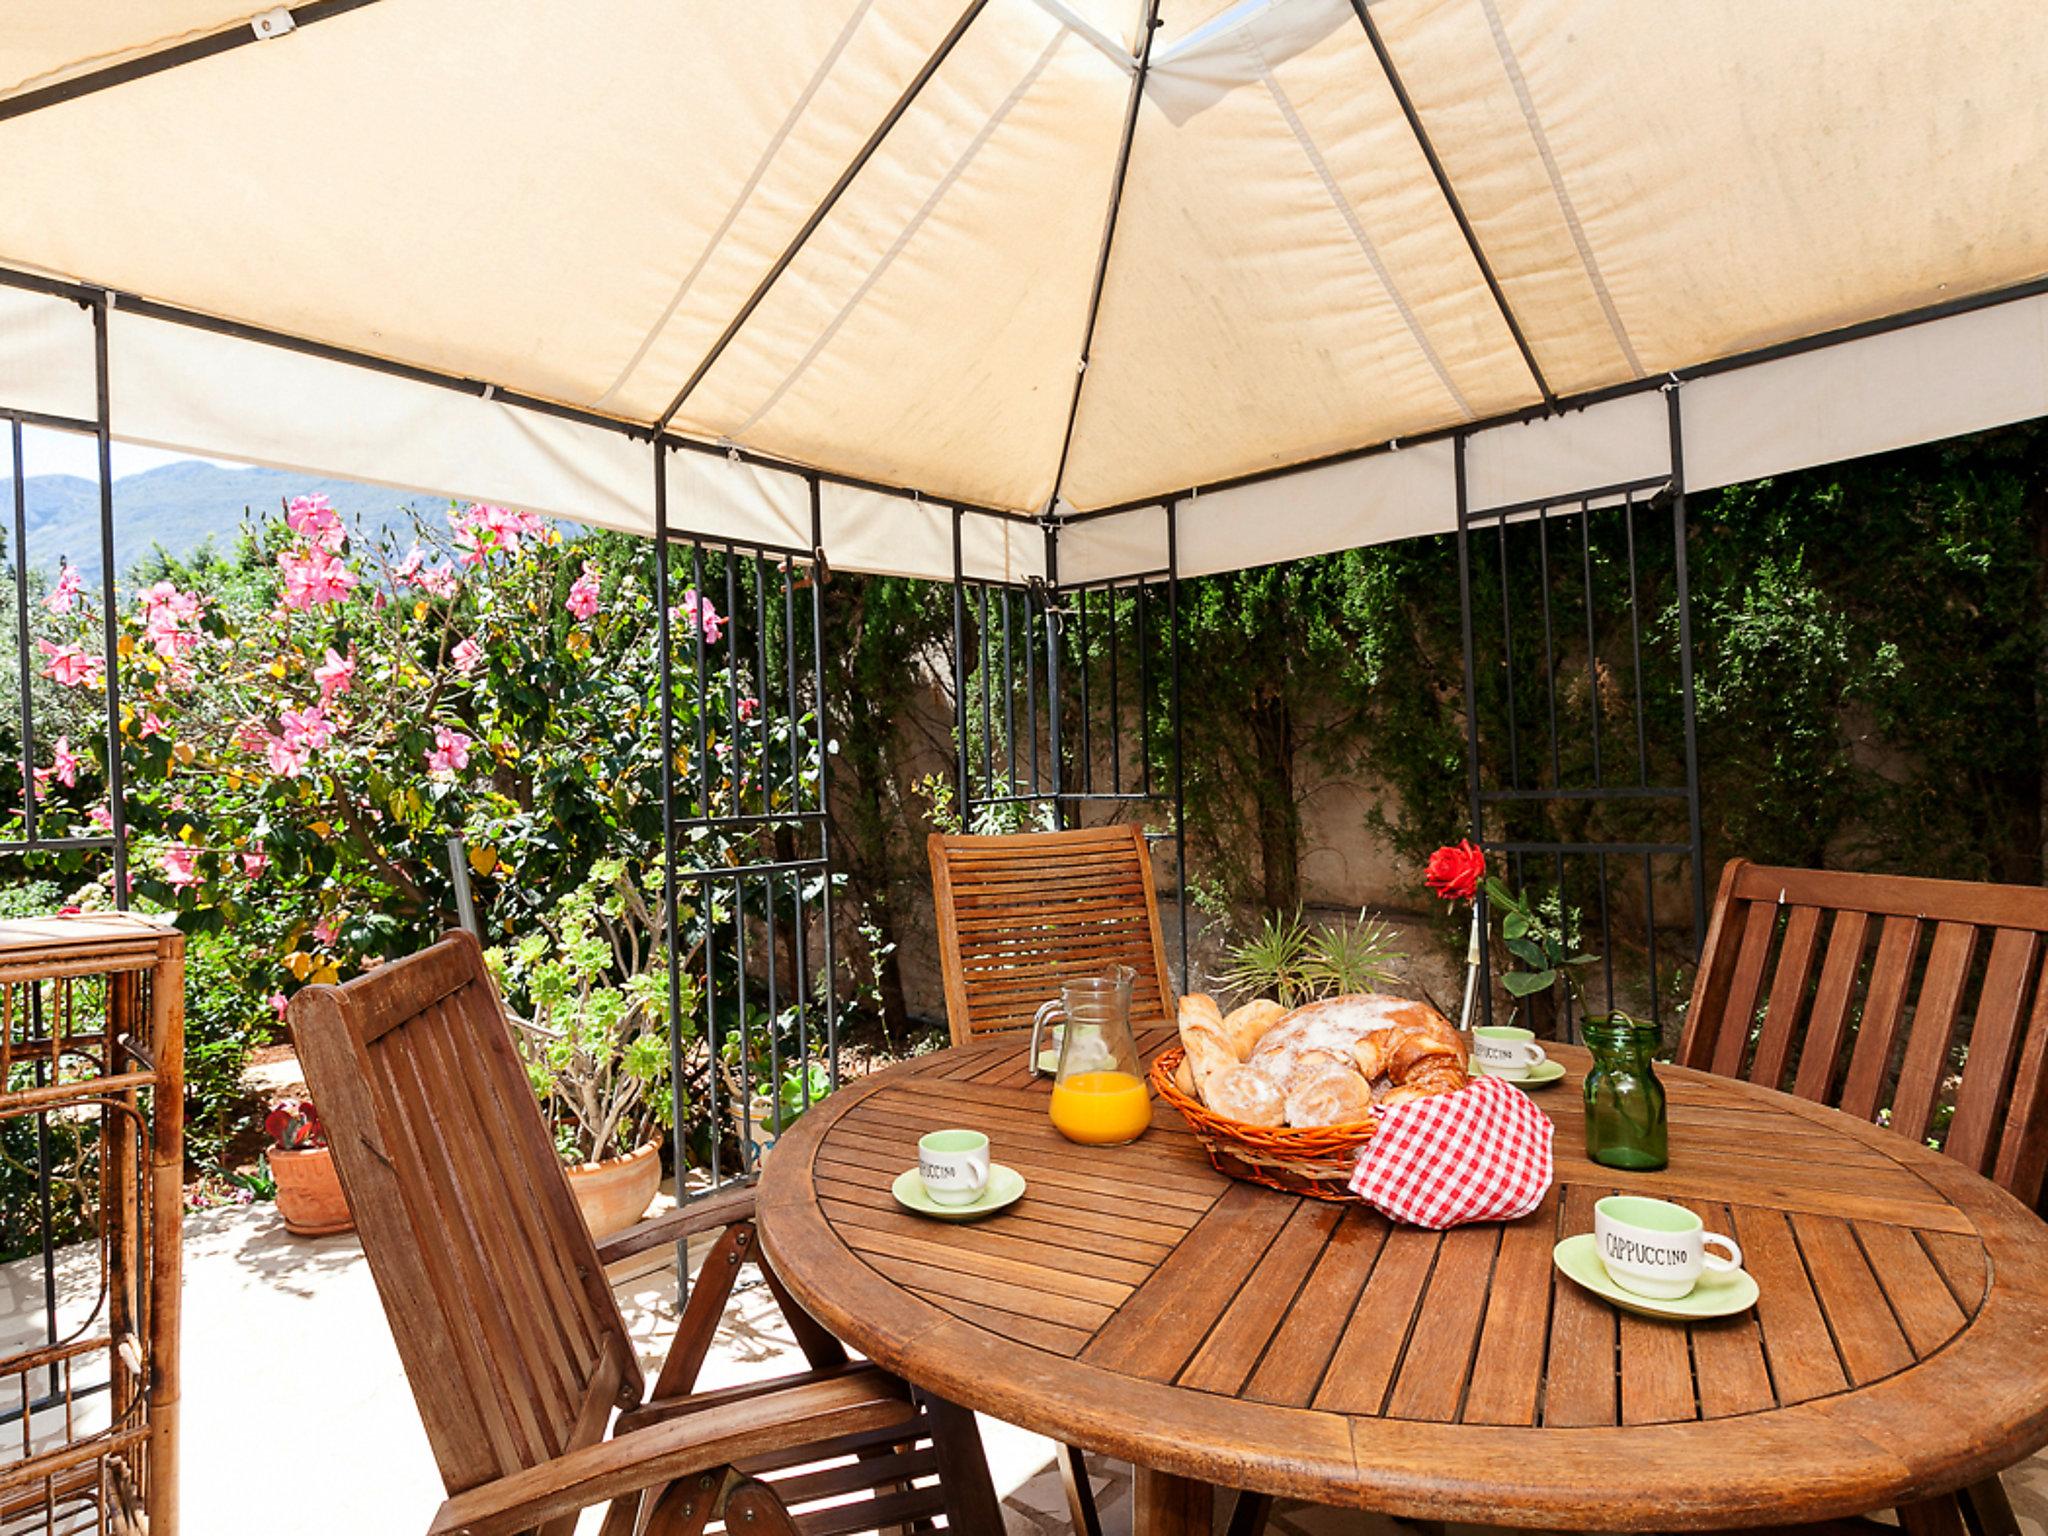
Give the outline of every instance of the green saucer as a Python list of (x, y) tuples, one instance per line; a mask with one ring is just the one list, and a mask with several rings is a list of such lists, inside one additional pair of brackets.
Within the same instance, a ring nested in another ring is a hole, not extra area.
[(1021, 1174), (1006, 1165), (991, 1163), (989, 1184), (976, 1201), (962, 1205), (945, 1205), (932, 1200), (925, 1188), (918, 1168), (912, 1167), (896, 1178), (892, 1185), (892, 1193), (899, 1204), (916, 1213), (945, 1221), (962, 1222), (977, 1220), (1013, 1205), (1025, 1192), (1026, 1182)]
[(1565, 1066), (1556, 1060), (1547, 1060), (1535, 1066), (1524, 1076), (1518, 1079), (1490, 1072), (1473, 1057), (1470, 1065), (1475, 1075), (1485, 1075), (1524, 1089), (1540, 1088), (1554, 1084), (1565, 1076)]
[(1744, 1269), (1725, 1274), (1703, 1273), (1694, 1290), (1685, 1297), (1674, 1299), (1649, 1298), (1623, 1289), (1614, 1282), (1598, 1255), (1595, 1235), (1588, 1233), (1566, 1239), (1555, 1246), (1553, 1256), (1556, 1267), (1577, 1284), (1624, 1310), (1646, 1317), (1687, 1321), (1713, 1319), (1737, 1314), (1753, 1306), (1759, 1295), (1757, 1282)]

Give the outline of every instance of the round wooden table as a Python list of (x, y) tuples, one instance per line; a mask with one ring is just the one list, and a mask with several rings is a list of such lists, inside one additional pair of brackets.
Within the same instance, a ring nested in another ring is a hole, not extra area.
[[(830, 1329), (883, 1365), (951, 1400), (1137, 1466), (1138, 1536), (1209, 1529), (1211, 1484), (1414, 1518), (1601, 1530), (1702, 1529), (1818, 1520), (1887, 1508), (1952, 1490), (2008, 1466), (2048, 1442), (2048, 1227), (2001, 1189), (1904, 1137), (1742, 1082), (1661, 1067), (1670, 1100), (1672, 1163), (1658, 1174), (1619, 1174), (1584, 1158), (1578, 1050), (1557, 1048), (1567, 1079), (1533, 1096), (1556, 1122), (1556, 1187), (1525, 1221), (1435, 1233), (1391, 1226), (1367, 1207), (1305, 1200), (1219, 1176), (1178, 1115), (1162, 1104), (1138, 1144), (1096, 1150), (1066, 1143), (1046, 1121), (1046, 1084), (1027, 1075), (1023, 1042), (1009, 1036), (904, 1062), (841, 1090), (797, 1122), (768, 1159), (758, 1195), (760, 1237), (789, 1290)], [(1675, 1198), (1739, 1241), (1762, 1294), (1752, 1314), (1685, 1326), (1625, 1316), (1554, 1272), (1550, 1251), (1560, 1237), (1590, 1230), (1594, 1200), (1617, 1189)], [(901, 1211), (888, 1192), (926, 1130), (980, 1127), (1030, 1187), (1014, 1208), (974, 1224), (948, 1225)], [(1140, 1037), (1149, 1053), (1172, 1038), (1158, 1028)]]

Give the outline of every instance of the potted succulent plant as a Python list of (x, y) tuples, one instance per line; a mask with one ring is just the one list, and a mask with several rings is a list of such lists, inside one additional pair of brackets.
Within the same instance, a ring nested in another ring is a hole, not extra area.
[(281, 1100), (268, 1113), (263, 1127), (273, 1143), (266, 1155), (279, 1210), (288, 1231), (299, 1236), (319, 1236), (351, 1230), (353, 1223), (315, 1105), (309, 1100)]
[(525, 1012), (508, 1007), (516, 1045), (551, 1128), (578, 1205), (594, 1236), (602, 1238), (639, 1220), (660, 1190), (663, 1129), (672, 1124), (673, 1101), (663, 1002), (666, 983), (659, 945), (648, 941), (656, 923), (646, 901), (615, 862), (597, 866), (590, 882), (564, 899), (542, 930), (489, 957), (507, 996), (524, 998)]

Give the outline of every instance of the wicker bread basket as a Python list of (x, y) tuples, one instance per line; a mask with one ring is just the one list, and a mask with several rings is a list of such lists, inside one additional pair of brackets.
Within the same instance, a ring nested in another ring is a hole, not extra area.
[(1177, 1075), (1185, 1053), (1176, 1045), (1160, 1053), (1151, 1067), (1150, 1079), (1159, 1096), (1181, 1113), (1204, 1146), (1215, 1168), (1227, 1175), (1318, 1200), (1354, 1200), (1348, 1186), (1360, 1153), (1377, 1129), (1372, 1121), (1317, 1127), (1258, 1126), (1219, 1116), (1183, 1087)]

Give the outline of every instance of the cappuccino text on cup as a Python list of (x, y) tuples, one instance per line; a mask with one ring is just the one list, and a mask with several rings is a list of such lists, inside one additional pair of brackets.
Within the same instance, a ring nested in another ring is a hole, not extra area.
[[(1674, 1300), (1690, 1295), (1702, 1273), (1730, 1273), (1740, 1268), (1743, 1254), (1735, 1242), (1723, 1234), (1706, 1231), (1699, 1217), (1683, 1207), (1666, 1201), (1636, 1196), (1608, 1196), (1595, 1204), (1596, 1249), (1606, 1270), (1619, 1287), (1648, 1298)], [(1726, 1258), (1709, 1250), (1710, 1246), (1726, 1249)]]
[(1543, 1048), (1535, 1043), (1533, 1033), (1529, 1030), (1505, 1026), (1483, 1026), (1472, 1030), (1472, 1056), (1490, 1074), (1509, 1079), (1525, 1078), (1533, 1069), (1548, 1060)]
[(983, 1195), (990, 1177), (990, 1145), (986, 1134), (966, 1129), (949, 1129), (928, 1133), (919, 1140), (919, 1172), (927, 1193), (933, 1201), (941, 1205), (961, 1206), (973, 1203)]

